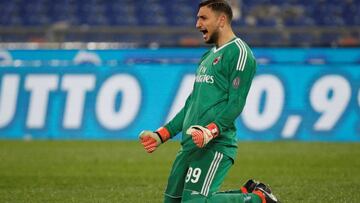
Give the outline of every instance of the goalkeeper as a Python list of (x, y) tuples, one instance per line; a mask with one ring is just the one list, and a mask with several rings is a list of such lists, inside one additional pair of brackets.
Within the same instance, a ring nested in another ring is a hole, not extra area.
[(188, 97), (184, 106), (171, 121), (156, 131), (144, 131), (140, 133), (140, 140), (147, 152), (152, 153), (160, 145), (182, 131), (181, 149), (178, 153), (172, 167), (165, 192), (164, 202), (249, 202), (260, 203), (277, 202), (276, 198), (272, 195), (270, 190), (266, 185), (249, 180), (241, 189), (224, 192), (217, 192), (230, 168), (233, 164), (237, 153), (236, 127), (234, 121), (242, 111), (256, 70), (256, 62), (252, 52), (245, 42), (236, 37), (231, 27), (232, 11), (228, 3), (223, 0), (207, 0), (199, 4), (196, 27), (201, 32), (206, 43), (215, 45), (212, 49), (206, 52), (202, 57), (198, 67), (192, 93)]

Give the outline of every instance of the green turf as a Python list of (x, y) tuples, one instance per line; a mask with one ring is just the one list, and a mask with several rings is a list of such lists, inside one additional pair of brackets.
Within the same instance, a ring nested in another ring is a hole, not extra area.
[[(29, 142), (17, 141), (0, 141), (0, 202), (132, 202), (161, 202), (163, 192), (171, 165), (179, 146), (179, 142), (170, 142), (151, 155), (147, 154), (136, 141), (110, 141), (106, 142), (94, 141), (33, 141)], [(223, 190), (236, 188), (247, 179), (253, 177), (270, 184), (275, 194), (284, 202), (343, 202), (360, 202), (360, 143), (312, 143), (290, 142), (241, 142), (237, 161), (231, 170), (222, 187)]]

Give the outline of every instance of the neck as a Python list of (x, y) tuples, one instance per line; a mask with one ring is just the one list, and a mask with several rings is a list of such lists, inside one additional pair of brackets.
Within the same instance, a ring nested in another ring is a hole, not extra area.
[(220, 33), (219, 37), (216, 43), (215, 42), (216, 47), (220, 47), (222, 46), (233, 39), (234, 38), (236, 37), (234, 33), (231, 28), (225, 27), (227, 28), (222, 28), (225, 29), (221, 32)]

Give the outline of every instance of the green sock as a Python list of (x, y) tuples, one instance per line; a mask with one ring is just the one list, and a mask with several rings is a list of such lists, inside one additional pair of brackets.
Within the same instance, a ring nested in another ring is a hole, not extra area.
[(211, 196), (208, 200), (207, 202), (211, 202), (234, 203), (260, 203), (262, 202), (261, 198), (257, 195), (252, 193), (249, 193), (245, 194), (238, 190), (237, 191), (229, 191), (216, 193)]
[(208, 197), (198, 194), (185, 193), (183, 197), (182, 202), (187, 203), (219, 203), (217, 202), (226, 203), (261, 203), (262, 201), (260, 197), (258, 195), (251, 193), (244, 194), (239, 190), (229, 190), (231, 191), (218, 192)]

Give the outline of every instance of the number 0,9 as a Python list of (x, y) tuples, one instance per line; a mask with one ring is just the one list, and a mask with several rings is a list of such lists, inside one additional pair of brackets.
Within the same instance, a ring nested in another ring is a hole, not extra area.
[(310, 102), (313, 109), (317, 112), (321, 113), (319, 119), (315, 122), (314, 126), (314, 130), (321, 131), (327, 131), (332, 130), (342, 115), (345, 111), (349, 103), (351, 95), (351, 87), (348, 81), (344, 77), (337, 75), (326, 75), (318, 80), (314, 85), (311, 90), (310, 95)]

